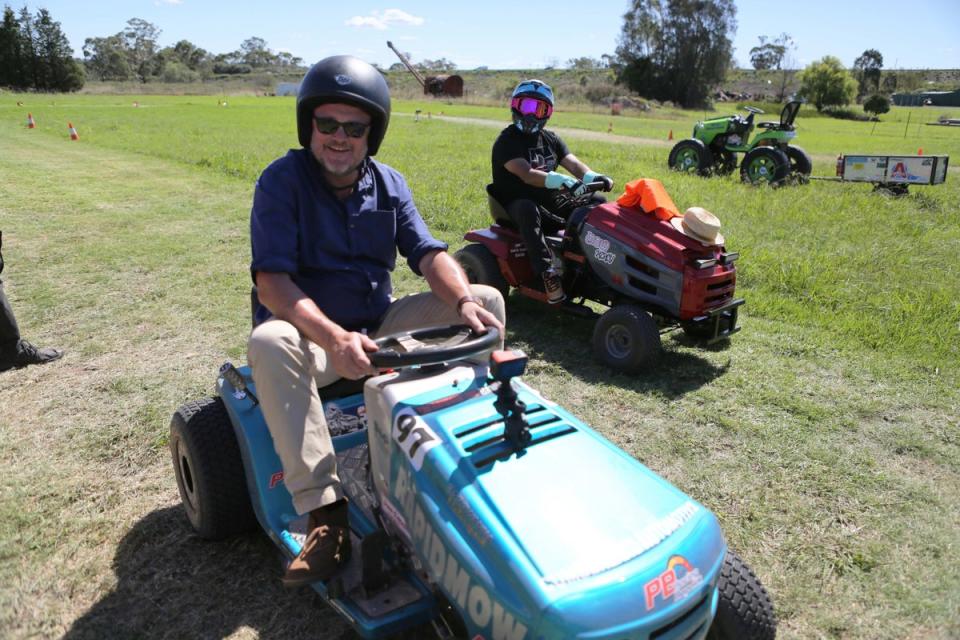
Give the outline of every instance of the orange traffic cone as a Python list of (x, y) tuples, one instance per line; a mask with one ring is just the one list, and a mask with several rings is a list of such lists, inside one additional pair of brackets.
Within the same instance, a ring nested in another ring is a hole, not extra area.
[(923, 154), (923, 149), (921, 148), (918, 149), (918, 154), (916, 155), (922, 156)]
[(673, 135), (672, 128), (669, 132), (668, 136), (668, 140), (673, 140)]
[(32, 129), (36, 128), (35, 122), (33, 118), (31, 113), (28, 113), (27, 124), (27, 128)]
[(79, 140), (79, 136), (76, 130), (72, 124), (68, 122), (68, 126), (70, 134), (70, 139), (73, 140)]

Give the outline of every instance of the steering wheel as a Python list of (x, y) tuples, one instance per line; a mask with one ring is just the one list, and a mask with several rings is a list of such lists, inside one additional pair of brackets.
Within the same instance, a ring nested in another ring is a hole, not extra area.
[(389, 334), (374, 340), (378, 347), (377, 352), (368, 353), (368, 357), (373, 366), (382, 369), (395, 369), (420, 365), (438, 364), (462, 359), (479, 354), (498, 346), (501, 338), (499, 330), (494, 327), (488, 327), (486, 333), (477, 335), (466, 325), (450, 325)]
[(602, 191), (606, 192), (612, 190), (612, 184), (601, 179), (585, 184), (586, 190), (578, 196), (573, 195), (572, 190), (564, 185), (561, 189), (561, 193), (565, 198), (565, 205), (575, 208), (589, 203), (593, 194)]

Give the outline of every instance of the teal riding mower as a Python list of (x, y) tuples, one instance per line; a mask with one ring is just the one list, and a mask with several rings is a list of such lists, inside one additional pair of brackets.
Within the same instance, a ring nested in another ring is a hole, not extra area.
[(737, 168), (737, 153), (745, 154), (740, 165), (741, 180), (748, 183), (780, 185), (788, 181), (806, 183), (812, 170), (812, 163), (808, 154), (800, 147), (790, 144), (797, 134), (793, 123), (802, 103), (796, 100), (784, 105), (779, 122), (760, 122), (755, 125), (760, 131), (750, 140), (755, 127), (753, 118), (764, 111), (751, 106), (746, 106), (747, 116), (734, 115), (696, 122), (691, 138), (679, 141), (670, 152), (668, 163), (671, 169), (703, 175), (728, 175)]

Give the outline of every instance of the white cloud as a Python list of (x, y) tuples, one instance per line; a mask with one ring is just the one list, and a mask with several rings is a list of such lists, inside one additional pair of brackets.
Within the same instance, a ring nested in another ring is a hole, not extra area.
[(399, 9), (388, 9), (382, 12), (375, 10), (368, 16), (355, 16), (345, 21), (345, 25), (361, 28), (369, 27), (378, 30), (385, 30), (394, 25), (405, 25), (418, 26), (424, 24), (424, 18), (411, 15)]
[(154, 4), (155, 6), (170, 5), (181, 5), (183, 2), (183, 0), (155, 0)]

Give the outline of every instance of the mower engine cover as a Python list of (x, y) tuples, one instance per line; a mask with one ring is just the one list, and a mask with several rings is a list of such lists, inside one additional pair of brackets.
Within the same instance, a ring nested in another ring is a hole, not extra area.
[[(669, 223), (639, 209), (612, 202), (597, 206), (588, 213), (579, 231), (579, 241), (592, 270), (610, 287), (627, 296), (658, 307), (668, 315), (685, 321), (730, 303), (735, 296), (736, 268), (733, 262), (727, 262), (723, 245), (706, 246), (680, 232)], [(712, 266), (702, 268), (703, 261), (714, 261)]]
[(410, 369), (369, 379), (364, 388), (372, 473), (388, 531), (412, 550), (424, 573), (455, 609), (471, 637), (518, 640), (583, 638), (616, 640), (645, 639), (670, 630), (670, 637), (702, 637), (717, 609), (717, 580), (727, 546), (714, 515), (561, 408), (518, 380), (511, 382), (523, 404), (532, 439), (519, 453), (504, 438), (505, 423), (495, 407), (497, 384), (489, 378), (486, 366), (459, 365), (434, 373)]

